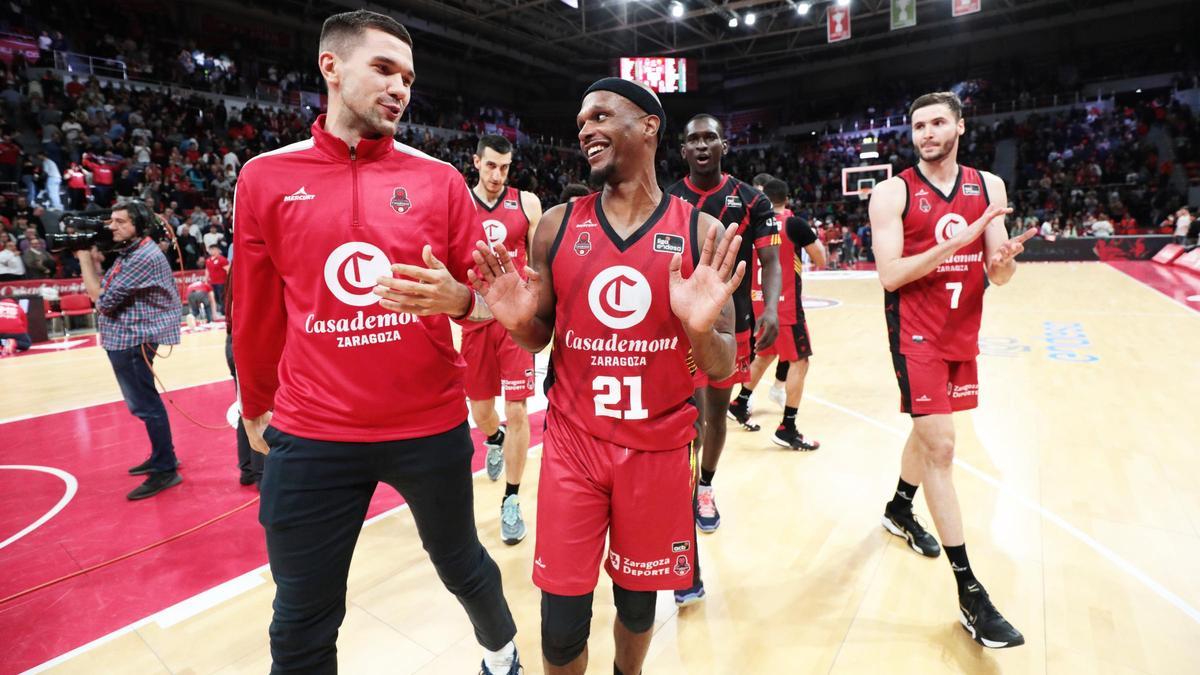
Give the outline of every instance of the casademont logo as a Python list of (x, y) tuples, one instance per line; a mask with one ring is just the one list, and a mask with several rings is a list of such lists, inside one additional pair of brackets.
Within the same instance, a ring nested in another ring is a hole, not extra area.
[(935, 227), (935, 238), (938, 243), (942, 243), (949, 239), (953, 238), (956, 234), (968, 227), (968, 224), (963, 216), (952, 212), (946, 214), (939, 219)]
[(598, 320), (607, 327), (618, 330), (629, 328), (638, 324), (645, 318), (651, 305), (652, 295), (650, 285), (640, 271), (627, 266), (613, 266), (603, 270), (593, 279), (589, 287), (588, 299), (591, 310)]
[(391, 275), (391, 264), (384, 252), (372, 244), (361, 242), (347, 242), (337, 247), (327, 258), (324, 268), (324, 279), (331, 293), (339, 300), (348, 305), (362, 307), (376, 303), (381, 298), (372, 293), (378, 277)]
[(502, 244), (506, 241), (508, 232), (505, 224), (498, 220), (492, 219), (487, 219), (482, 224), (485, 235), (490, 247), (494, 249), (497, 245)]

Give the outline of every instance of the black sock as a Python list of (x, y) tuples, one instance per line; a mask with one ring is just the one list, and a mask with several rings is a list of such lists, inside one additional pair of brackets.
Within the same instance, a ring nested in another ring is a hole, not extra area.
[(798, 408), (785, 406), (783, 419), (781, 424), (781, 428), (794, 431), (795, 429), (795, 420)]
[(488, 443), (493, 444), (493, 445), (502, 443), (504, 436), (504, 431), (502, 427), (498, 427), (497, 431), (486, 439)]
[(897, 489), (892, 499), (887, 506), (888, 510), (898, 513), (911, 513), (912, 509), (912, 503), (916, 493), (918, 486), (910, 484), (900, 478)]
[(735, 405), (744, 408), (748, 406), (749, 399), (753, 390), (743, 385), (736, 399)]
[(945, 550), (955, 576), (959, 594), (976, 590), (980, 587), (969, 565), (965, 544), (955, 546), (944, 546)]
[(505, 497), (512, 495), (517, 495), (519, 491), (520, 485), (519, 483), (515, 484), (510, 483), (506, 483)]
[(715, 470), (710, 471), (701, 467), (700, 478), (700, 485), (705, 486), (711, 486), (711, 483), (715, 474)]

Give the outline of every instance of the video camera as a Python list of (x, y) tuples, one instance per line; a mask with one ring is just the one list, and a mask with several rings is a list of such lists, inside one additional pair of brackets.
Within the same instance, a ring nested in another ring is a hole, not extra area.
[(70, 226), (75, 229), (76, 233), (50, 233), (47, 238), (51, 251), (73, 251), (88, 250), (94, 245), (102, 252), (107, 252), (116, 248), (113, 233), (106, 224), (111, 214), (111, 210), (100, 211), (78, 212), (64, 214), (59, 224), (64, 230)]
[(69, 226), (77, 231), (71, 234), (64, 232), (51, 234), (47, 237), (51, 251), (73, 251), (87, 250), (94, 246), (101, 252), (107, 253), (127, 245), (129, 242), (115, 242), (112, 230), (107, 225), (114, 211), (121, 210), (127, 211), (134, 225), (138, 236), (151, 236), (157, 232), (157, 218), (145, 204), (137, 200), (129, 200), (108, 209), (68, 212), (63, 215), (59, 225), (65, 230)]

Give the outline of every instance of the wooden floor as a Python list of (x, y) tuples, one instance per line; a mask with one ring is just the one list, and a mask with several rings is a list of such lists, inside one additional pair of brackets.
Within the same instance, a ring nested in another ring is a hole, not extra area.
[[(723, 521), (719, 531), (700, 540), (709, 599), (680, 613), (663, 593), (646, 673), (1200, 673), (1200, 315), (1102, 264), (1025, 265), (1009, 286), (989, 291), (982, 332), (981, 409), (958, 417), (958, 485), (972, 565), (1001, 610), (1026, 635), (1026, 646), (1002, 651), (982, 650), (959, 627), (951, 572), (945, 558), (922, 559), (880, 527), (879, 516), (895, 485), (907, 418), (897, 413), (897, 391), (888, 358), (879, 284), (872, 278), (807, 279), (806, 294), (841, 304), (807, 313), (815, 350), (798, 426), (823, 446), (811, 454), (780, 451), (767, 438), (780, 413), (761, 387), (753, 402), (762, 433), (733, 431), (714, 484)], [(348, 613), (339, 644), (342, 673), (476, 673), (481, 655), (460, 607), (441, 587), (418, 542), (411, 516), (402, 509), (366, 526), (351, 569)], [(266, 630), (274, 588), (264, 568), (223, 602), (167, 627), (151, 621), (53, 667), (55, 673), (264, 673), (270, 668)], [(119, 399), (107, 362), (93, 350), (0, 361), (0, 410), (11, 416)], [(501, 566), (527, 673), (540, 673), (539, 597), (530, 580), (538, 460), (535, 448), (521, 492), (532, 538), (513, 548), (499, 540), (498, 509), (503, 486), (477, 477), (477, 517), (484, 542)], [(224, 367), (217, 334), (192, 338), (161, 369), (168, 387), (181, 387), (218, 377)], [(611, 591), (603, 574), (595, 605), (589, 673), (611, 673)], [(1082, 333), (1073, 356), (1053, 358), (1052, 345), (1069, 352), (1062, 334)], [(930, 522), (921, 498), (917, 512)]]

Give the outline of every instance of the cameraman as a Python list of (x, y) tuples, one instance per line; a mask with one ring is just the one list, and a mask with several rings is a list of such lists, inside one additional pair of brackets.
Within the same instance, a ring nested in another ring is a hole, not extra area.
[(100, 282), (89, 250), (77, 251), (87, 292), (96, 305), (101, 344), (107, 352), (128, 409), (145, 423), (152, 448), (149, 459), (129, 469), (131, 475), (149, 475), (144, 482), (126, 496), (131, 500), (145, 499), (183, 481), (176, 470), (177, 464), (167, 412), (156, 388), (151, 366), (159, 344), (180, 344), (181, 305), (174, 278), (165, 256), (149, 236), (156, 219), (148, 207), (140, 201), (129, 201), (113, 207), (107, 226), (111, 232), (116, 260)]

